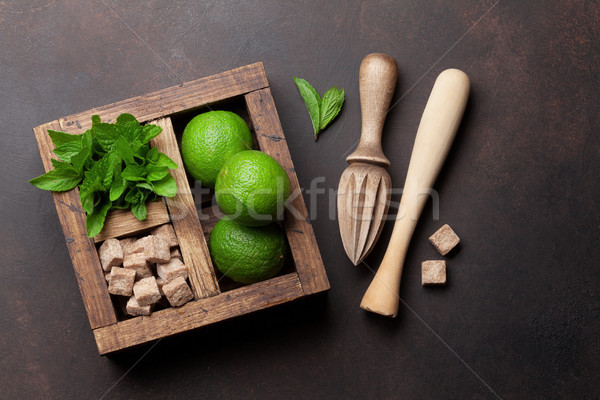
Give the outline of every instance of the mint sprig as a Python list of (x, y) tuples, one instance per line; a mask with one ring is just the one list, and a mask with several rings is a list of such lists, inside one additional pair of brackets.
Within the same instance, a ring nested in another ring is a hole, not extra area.
[(49, 135), (55, 146), (54, 153), (60, 160), (51, 159), (54, 169), (28, 182), (41, 189), (53, 191), (67, 191), (79, 186), (79, 195), (83, 210), (87, 213), (86, 228), (88, 237), (96, 236), (103, 228), (107, 213), (112, 209), (131, 209), (138, 220), (143, 220), (147, 217), (146, 202), (154, 200), (159, 196), (174, 197), (177, 191), (176, 182), (168, 171), (178, 167), (175, 162), (155, 148), (150, 148), (149, 141), (161, 133), (162, 128), (155, 125), (141, 125), (132, 114), (121, 114), (114, 123), (102, 123), (98, 115), (92, 116), (92, 127), (83, 134), (74, 135), (58, 131), (48, 130)]
[(318, 134), (326, 128), (336, 117), (339, 113), (343, 105), (345, 97), (345, 93), (343, 89), (341, 90), (334, 86), (325, 92), (322, 98), (310, 83), (301, 78), (293, 77), (293, 79), (298, 88), (308, 110), (313, 126), (315, 141), (317, 140)]

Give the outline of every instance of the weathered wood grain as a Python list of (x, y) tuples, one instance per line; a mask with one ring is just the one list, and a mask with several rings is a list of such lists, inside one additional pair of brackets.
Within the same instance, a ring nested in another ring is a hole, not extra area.
[[(77, 188), (66, 192), (52, 192), (56, 208), (63, 231), (81, 294), (88, 317), (92, 329), (112, 324), (117, 322), (115, 311), (108, 292), (106, 283), (97, 252), (93, 239), (87, 237), (85, 223), (85, 214), (81, 206)], [(53, 169), (50, 159), (55, 157), (52, 152), (54, 146), (47, 133), (48, 129), (61, 129), (57, 121), (33, 128), (34, 130), (44, 167), (46, 171)]]
[(120, 322), (117, 324), (93, 330), (100, 354), (105, 354), (171, 335), (183, 332), (230, 318), (287, 302), (304, 296), (297, 273), (290, 273), (270, 280), (232, 290), (215, 296), (193, 301), (181, 307), (175, 308), (170, 308), (156, 312), (147, 317), (139, 317)]
[(95, 114), (100, 116), (103, 122), (114, 122), (120, 113), (129, 113), (133, 115), (142, 123), (193, 108), (198, 107), (255, 90), (267, 87), (268, 83), (262, 62), (259, 62), (245, 66), (147, 94), (68, 116), (60, 119), (61, 130), (71, 133), (79, 133), (91, 127), (91, 116)]
[(105, 224), (102, 230), (94, 239), (96, 243), (100, 242), (108, 238), (132, 235), (147, 231), (170, 221), (168, 211), (163, 199), (147, 203), (147, 215), (145, 220), (141, 221), (136, 218), (130, 210), (114, 210), (109, 212), (106, 218)]
[(151, 141), (151, 145), (171, 158), (180, 167), (170, 171), (177, 183), (178, 190), (176, 197), (165, 198), (173, 226), (178, 238), (181, 252), (189, 271), (189, 279), (196, 299), (215, 295), (219, 293), (219, 289), (208, 248), (198, 216), (187, 178), (172, 124), (170, 118), (162, 118), (151, 123), (161, 126), (163, 130), (161, 134)]
[(271, 93), (270, 88), (264, 88), (244, 95), (249, 113), (260, 149), (275, 158), (285, 169), (290, 179), (291, 185), (291, 195), (285, 212), (284, 221), (285, 230), (304, 293), (309, 294), (320, 292), (330, 288), (325, 270), (303, 198), (301, 193), (299, 184)]

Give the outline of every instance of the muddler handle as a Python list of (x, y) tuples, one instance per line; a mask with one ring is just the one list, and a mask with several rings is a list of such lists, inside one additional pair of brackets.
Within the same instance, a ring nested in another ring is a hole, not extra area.
[(470, 83), (466, 73), (456, 69), (449, 69), (442, 72), (437, 78), (427, 103), (418, 129), (398, 212), (388, 247), (376, 275), (365, 294), (360, 305), (365, 310), (392, 317), (397, 315), (399, 303), (399, 289), (404, 260), (417, 222), (452, 143), (459, 125), (468, 99)]

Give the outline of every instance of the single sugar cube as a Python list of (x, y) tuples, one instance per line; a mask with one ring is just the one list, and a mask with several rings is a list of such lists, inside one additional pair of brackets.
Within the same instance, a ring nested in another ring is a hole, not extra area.
[(134, 270), (118, 267), (113, 267), (111, 271), (109, 287), (108, 288), (109, 293), (115, 295), (127, 296), (131, 296), (136, 274)]
[(171, 224), (169, 223), (163, 225), (152, 230), (151, 234), (157, 237), (161, 237), (169, 243), (170, 247), (174, 247), (178, 245), (178, 241), (174, 230)]
[(130, 245), (128, 249), (130, 253), (141, 253), (145, 255), (147, 261), (154, 263), (156, 262), (167, 263), (170, 259), (170, 245), (165, 239), (153, 235), (149, 235), (138, 240)]
[(163, 279), (168, 283), (178, 277), (182, 277), (183, 279), (187, 279), (188, 275), (187, 268), (182, 262), (182, 261), (176, 258), (172, 258), (168, 263), (158, 264), (156, 270), (159, 277)]
[(146, 260), (146, 256), (142, 253), (129, 253), (125, 255), (123, 262), (123, 267), (127, 269), (131, 269), (135, 271), (137, 279), (141, 279), (153, 276), (151, 268)]
[(162, 237), (154, 236), (154, 245), (155, 243), (154, 251), (152, 255), (148, 254), (148, 261), (155, 263), (162, 263), (167, 262), (171, 259), (170, 252), (170, 245), (168, 241)]
[(435, 247), (442, 256), (448, 254), (460, 241), (460, 239), (448, 224), (445, 224), (428, 239)]
[(123, 252), (118, 239), (108, 238), (110, 239), (106, 239), (99, 249), (99, 256), (102, 267), (104, 271), (110, 271), (112, 267), (116, 267), (120, 266), (123, 260)]
[(126, 307), (126, 314), (134, 316), (147, 316), (151, 314), (151, 305), (144, 306), (140, 306), (138, 302), (135, 297), (136, 296), (131, 296), (127, 302)]
[(147, 306), (155, 303), (159, 301), (161, 297), (160, 292), (156, 283), (156, 279), (153, 277), (150, 277), (139, 280), (133, 286), (133, 292), (137, 302), (141, 306)]
[(183, 305), (194, 298), (193, 294), (190, 288), (183, 277), (177, 277), (170, 282), (165, 284), (162, 288), (165, 295), (171, 306), (176, 307)]
[(442, 285), (446, 284), (446, 264), (445, 260), (430, 260), (422, 262), (422, 285)]
[(124, 256), (130, 253), (130, 246), (134, 243), (135, 243), (137, 239), (131, 237), (129, 238), (125, 238), (120, 240), (120, 245), (122, 249), (123, 253)]
[(180, 260), (181, 261), (183, 261), (181, 253), (179, 249), (178, 248), (174, 248), (173, 250), (172, 248), (170, 255), (171, 259), (176, 258)]

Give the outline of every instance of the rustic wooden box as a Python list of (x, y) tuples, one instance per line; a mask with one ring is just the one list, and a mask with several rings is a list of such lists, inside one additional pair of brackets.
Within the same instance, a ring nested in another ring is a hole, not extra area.
[[(47, 133), (48, 128), (73, 133), (82, 133), (91, 126), (91, 115), (98, 114), (104, 122), (114, 121), (122, 112), (132, 113), (141, 123), (153, 123), (161, 126), (163, 131), (152, 143), (176, 162), (181, 167), (171, 171), (178, 184), (178, 193), (176, 197), (158, 201), (148, 205), (148, 218), (141, 223), (128, 211), (112, 211), (102, 232), (92, 240), (86, 236), (85, 217), (78, 195), (78, 189), (61, 193), (52, 193), (82, 297), (100, 354), (105, 354), (290, 301), (329, 289), (329, 284), (289, 152), (262, 63), (256, 63), (236, 69), (59, 119), (34, 128), (45, 170), (52, 170), (53, 145)], [(284, 225), (293, 261), (292, 271), (258, 283), (225, 290), (220, 286), (208, 252), (206, 238), (217, 219), (212, 208), (201, 214), (210, 216), (201, 223), (183, 166), (171, 117), (207, 105), (219, 108), (218, 102), (238, 97), (243, 98), (255, 140), (259, 148), (276, 159), (288, 173), (291, 182), (292, 194), (284, 218)], [(143, 233), (156, 226), (171, 222), (179, 239), (181, 252), (190, 270), (190, 283), (195, 296), (194, 300), (181, 307), (159, 310), (146, 317), (121, 318), (109, 294), (97, 252), (97, 245), (107, 238)]]

